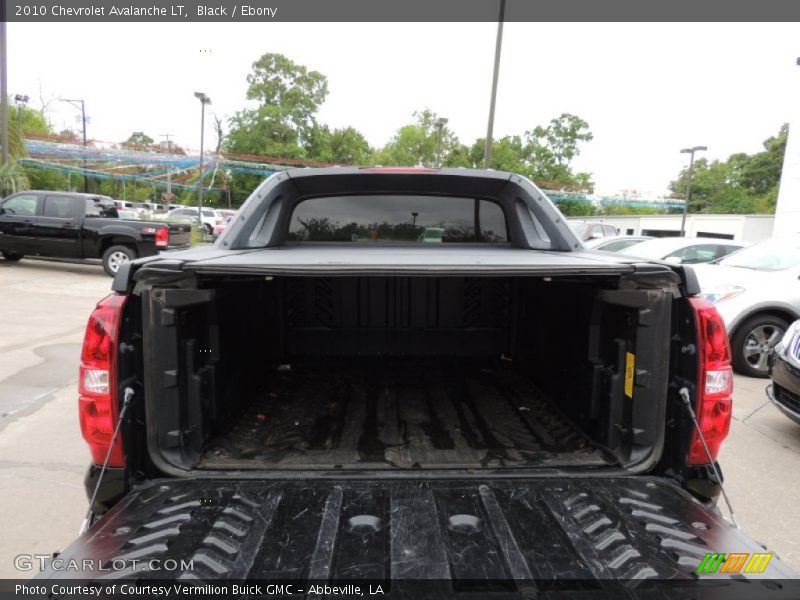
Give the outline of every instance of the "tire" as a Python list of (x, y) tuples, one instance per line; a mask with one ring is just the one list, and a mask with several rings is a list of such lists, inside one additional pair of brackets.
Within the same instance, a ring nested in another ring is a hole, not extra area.
[(20, 253), (9, 251), (5, 251), (2, 253), (5, 260), (11, 262), (16, 262), (22, 259), (24, 255)]
[(209, 236), (213, 236), (213, 228), (212, 226), (208, 224), (204, 224), (206, 231)]
[(734, 368), (737, 372), (750, 377), (764, 378), (768, 377), (768, 356), (775, 344), (779, 342), (789, 325), (784, 319), (771, 315), (763, 314), (750, 317), (739, 326), (731, 339), (732, 360)]
[(121, 265), (137, 258), (137, 252), (133, 249), (127, 246), (115, 245), (110, 247), (103, 253), (102, 260), (103, 267), (107, 275), (114, 277), (120, 266)]

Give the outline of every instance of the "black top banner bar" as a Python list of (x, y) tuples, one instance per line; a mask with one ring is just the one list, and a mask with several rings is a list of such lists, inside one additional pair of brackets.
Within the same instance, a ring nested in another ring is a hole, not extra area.
[[(498, 20), (502, 0), (179, 0), (0, 0), (5, 9), (5, 20), (9, 22), (323, 22), (494, 22)], [(800, 3), (795, 0), (506, 0), (504, 21), (511, 22), (641, 22), (666, 21), (689, 22), (765, 22), (800, 21)]]

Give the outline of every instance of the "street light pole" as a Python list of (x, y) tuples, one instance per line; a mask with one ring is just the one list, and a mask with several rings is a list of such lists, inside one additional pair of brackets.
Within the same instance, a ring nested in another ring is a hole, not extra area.
[(200, 153), (199, 166), (200, 174), (198, 190), (198, 223), (202, 226), (203, 185), (203, 162), (204, 140), (204, 123), (205, 105), (211, 103), (211, 99), (203, 92), (195, 92), (195, 97), (199, 99), (201, 103), (201, 120), (200, 143)]
[(500, 0), (500, 7), (496, 43), (490, 106), (484, 157), (484, 168), (487, 169), (490, 167), (492, 148), (493, 129), (497, 89), (499, 74), (499, 68), (502, 43), (503, 28), (505, 4), (505, 0)]
[(7, 165), (9, 156), (8, 147), (9, 146), (7, 114), (8, 109), (7, 84), (7, 43), (5, 15), (0, 20), (0, 146), (3, 146), (0, 150), (0, 165)]
[[(87, 138), (86, 133), (86, 124), (85, 103), (83, 99), (61, 99), (62, 101), (67, 102), (80, 109), (81, 109), (83, 149), (83, 168), (84, 192), (88, 194), (87, 162), (86, 155)], [(77, 106), (79, 102), (80, 106)]]
[(441, 147), (442, 130), (448, 122), (447, 118), (439, 117), (434, 122), (434, 128), (438, 131), (437, 142), (437, 153), (436, 166), (441, 167), (442, 160)]
[[(172, 202), (171, 179), (171, 163), (167, 168), (167, 186), (166, 199), (167, 203)], [(171, 134), (161, 134), (161, 138), (162, 137), (166, 138), (168, 149), (168, 153), (172, 155), (172, 142), (170, 139)]]
[(22, 110), (24, 106), (28, 103), (29, 99), (27, 95), (16, 94), (14, 99), (17, 104), (18, 122), (18, 128), (21, 136), (22, 134)]
[(679, 152), (690, 154), (690, 158), (684, 206), (681, 225), (680, 237), (685, 237), (685, 227), (689, 203), (691, 199), (691, 187), (693, 174), (694, 156), (696, 151), (706, 151), (708, 147), (702, 146), (695, 146), (695, 147), (683, 149)]

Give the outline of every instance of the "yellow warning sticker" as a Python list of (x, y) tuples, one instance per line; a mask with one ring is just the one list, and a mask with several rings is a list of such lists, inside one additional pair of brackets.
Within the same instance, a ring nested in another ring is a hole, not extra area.
[(633, 396), (633, 391), (635, 371), (635, 354), (626, 351), (624, 391), (627, 397), (632, 398)]

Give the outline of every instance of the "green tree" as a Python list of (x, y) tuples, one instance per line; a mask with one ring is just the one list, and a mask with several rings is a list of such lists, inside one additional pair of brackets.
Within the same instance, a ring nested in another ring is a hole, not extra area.
[[(572, 160), (579, 155), (581, 144), (591, 141), (593, 137), (586, 121), (574, 115), (564, 113), (550, 121), (546, 127), (538, 126), (522, 135), (513, 135), (493, 140), (490, 168), (520, 173), (536, 181), (569, 186), (579, 186), (592, 189), (591, 175), (587, 173), (574, 173), (571, 168)], [(479, 139), (473, 145), (470, 151), (470, 157), (473, 165), (483, 167), (485, 140)]]
[[(788, 125), (784, 124), (776, 136), (769, 137), (763, 144), (764, 150), (751, 155), (744, 153), (733, 154), (725, 161), (716, 160), (710, 163), (706, 158), (700, 158), (695, 161), (692, 183), (691, 201), (688, 208), (689, 212), (714, 213), (774, 213), (788, 134)], [(682, 198), (685, 194), (688, 177), (688, 168), (683, 168), (677, 179), (670, 183), (670, 189)]]
[(18, 125), (15, 113), (9, 110), (8, 129), (8, 152), (10, 157), (17, 159), (27, 154), (23, 134)]
[(230, 119), (230, 131), (224, 143), (225, 149), (231, 152), (254, 154), (269, 156), (301, 158), (305, 156), (304, 145), (313, 131), (316, 122), (315, 115), (328, 93), (326, 77), (317, 71), (309, 71), (305, 66), (297, 64), (280, 54), (268, 53), (259, 58), (253, 65), (251, 73), (247, 77), (248, 86), (247, 99), (256, 103), (256, 107), (239, 111)]
[(0, 198), (4, 197), (17, 191), (30, 189), (30, 184), (25, 169), (14, 160), (10, 159), (6, 165), (0, 165)]
[(428, 108), (414, 113), (415, 122), (401, 127), (386, 145), (373, 155), (373, 163), (385, 166), (436, 166), (438, 157), (440, 152), (442, 164), (448, 166), (472, 166), (467, 164), (459, 164), (468, 160), (468, 153), (455, 134), (445, 124), (440, 133), (434, 124), (438, 118), (437, 114)]
[(33, 134), (48, 135), (53, 133), (52, 128), (42, 113), (27, 106), (12, 105), (12, 100), (9, 98), (9, 123), (15, 123), (22, 134)]
[(139, 147), (148, 147), (154, 144), (154, 139), (142, 132), (133, 132), (125, 142), (122, 143), (125, 145)]
[(325, 125), (315, 124), (308, 133), (306, 144), (306, 154), (308, 159), (330, 163), (346, 165), (362, 165), (369, 164), (372, 151), (365, 137), (359, 131), (352, 127), (331, 130)]

